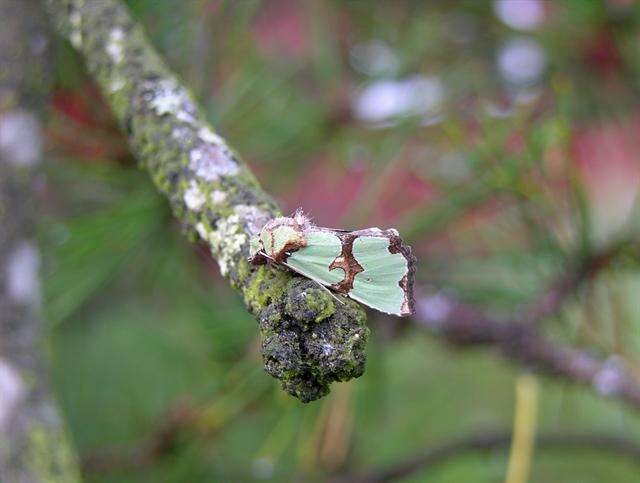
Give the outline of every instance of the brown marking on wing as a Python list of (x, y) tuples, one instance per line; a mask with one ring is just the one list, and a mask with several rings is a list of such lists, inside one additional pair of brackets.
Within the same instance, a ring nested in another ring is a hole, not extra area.
[[(360, 236), (385, 237), (390, 240), (388, 249), (391, 254), (400, 253), (407, 261), (407, 271), (398, 283), (404, 294), (404, 298), (400, 313), (401, 317), (415, 314), (415, 303), (413, 291), (414, 290), (415, 268), (417, 260), (413, 254), (410, 246), (404, 245), (402, 240), (398, 233), (395, 229), (382, 230), (378, 228), (370, 228), (348, 233), (339, 236), (343, 239), (347, 237), (351, 238), (350, 243), (350, 250), (351, 258), (354, 258), (351, 252), (353, 241)], [(350, 289), (353, 285), (353, 280), (352, 278)]]
[(413, 292), (414, 286), (416, 258), (413, 254), (410, 246), (403, 245), (402, 240), (395, 230), (386, 230), (386, 234), (390, 240), (389, 253), (401, 253), (407, 261), (407, 272), (398, 283), (402, 289), (404, 294), (404, 298), (401, 310), (401, 316), (407, 316), (415, 314), (415, 302)]
[(296, 240), (292, 240), (284, 245), (278, 252), (274, 252), (275, 248), (275, 241), (272, 234), (270, 238), (270, 246), (268, 252), (272, 255), (272, 259), (277, 262), (281, 262), (285, 261), (289, 251), (295, 250), (307, 246), (306, 240), (304, 237), (304, 227), (300, 224), (302, 213), (298, 214), (297, 212), (298, 219), (286, 217), (279, 217), (269, 221), (262, 229), (262, 232), (271, 232), (282, 226), (288, 226), (292, 227), (298, 236)]
[(334, 233), (340, 238), (342, 245), (342, 249), (341, 253), (329, 266), (330, 271), (340, 267), (344, 271), (345, 275), (343, 280), (330, 286), (330, 287), (340, 293), (346, 294), (352, 289), (355, 276), (359, 273), (363, 272), (364, 268), (360, 265), (354, 257), (352, 252), (353, 248), (353, 242), (358, 236), (351, 233)]
[[(303, 247), (307, 247), (307, 241), (303, 238), (299, 238), (298, 240), (289, 242), (285, 244), (282, 250), (276, 254), (274, 254), (274, 260), (278, 262), (286, 261), (290, 253), (289, 252), (296, 250)], [(273, 247), (272, 250), (273, 253)]]

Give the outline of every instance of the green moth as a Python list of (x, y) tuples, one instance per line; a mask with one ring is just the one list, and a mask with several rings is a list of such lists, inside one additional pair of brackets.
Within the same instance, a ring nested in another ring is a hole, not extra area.
[(373, 228), (356, 231), (338, 230), (314, 226), (302, 212), (298, 211), (291, 217), (280, 217), (269, 221), (251, 241), (251, 260), (253, 264), (277, 263), (317, 282), (323, 286), (385, 313), (401, 316), (414, 314), (413, 286), (416, 262), (410, 247), (404, 245), (397, 230)]

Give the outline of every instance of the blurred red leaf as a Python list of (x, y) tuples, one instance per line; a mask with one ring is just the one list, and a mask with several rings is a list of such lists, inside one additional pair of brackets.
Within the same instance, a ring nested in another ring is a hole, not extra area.
[(309, 29), (305, 22), (304, 3), (276, 0), (265, 3), (253, 26), (253, 33), (256, 39), (256, 45), (266, 54), (272, 55), (277, 54), (297, 58), (303, 57), (310, 47)]

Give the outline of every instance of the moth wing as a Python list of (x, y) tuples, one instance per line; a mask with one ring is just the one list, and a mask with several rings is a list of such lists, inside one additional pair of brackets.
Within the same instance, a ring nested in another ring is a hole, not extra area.
[[(391, 240), (387, 237), (379, 236), (360, 236), (354, 240), (352, 252), (354, 257), (364, 270), (354, 277), (353, 287), (348, 294), (349, 297), (375, 309), (389, 314), (400, 315), (410, 315), (413, 311), (412, 293), (406, 293), (411, 290), (412, 281), (407, 280), (413, 275), (413, 259), (408, 251), (405, 255), (405, 252), (390, 253)], [(405, 280), (404, 287), (400, 284)]]
[(284, 264), (299, 273), (324, 285), (331, 285), (339, 282), (343, 280), (345, 275), (344, 270), (337, 268), (330, 271), (328, 266), (342, 253), (342, 243), (339, 237), (334, 234), (327, 231), (311, 231), (304, 234), (308, 245), (290, 253)]
[(250, 238), (249, 253), (249, 258), (252, 259), (255, 257), (262, 248), (261, 243), (260, 237), (259, 235), (255, 235)]

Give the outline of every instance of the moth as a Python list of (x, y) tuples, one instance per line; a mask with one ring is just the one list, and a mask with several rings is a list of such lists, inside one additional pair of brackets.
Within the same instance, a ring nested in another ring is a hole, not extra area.
[(291, 217), (278, 217), (267, 222), (258, 235), (251, 239), (250, 260), (252, 264), (276, 263), (311, 279), (331, 290), (344, 295), (382, 312), (399, 316), (407, 316), (414, 313), (413, 289), (416, 260), (409, 246), (404, 245), (397, 230), (373, 228), (355, 231), (340, 230), (314, 226), (303, 212), (299, 210)]

